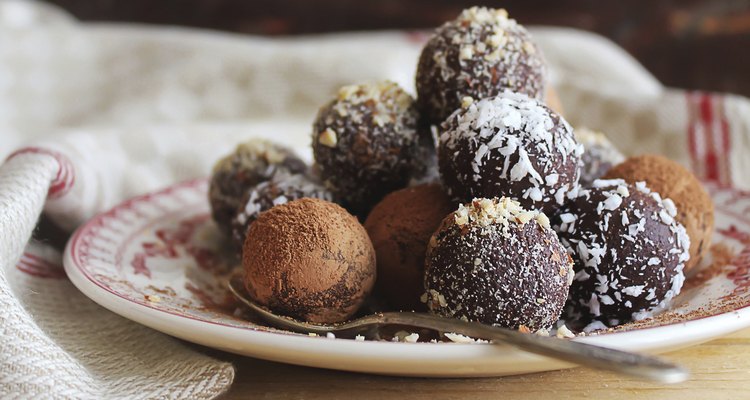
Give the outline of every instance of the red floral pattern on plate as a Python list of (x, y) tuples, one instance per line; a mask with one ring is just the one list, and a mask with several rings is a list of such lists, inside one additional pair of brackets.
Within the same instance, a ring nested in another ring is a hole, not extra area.
[[(112, 294), (139, 305), (186, 318), (220, 325), (253, 329), (269, 329), (239, 317), (235, 303), (225, 288), (227, 278), (239, 262), (235, 253), (222, 237), (210, 219), (205, 180), (195, 180), (173, 186), (157, 192), (132, 199), (109, 211), (94, 218), (76, 232), (69, 245), (72, 264), (91, 282)], [(671, 317), (639, 322), (633, 329), (651, 328), (719, 315), (750, 305), (750, 219), (746, 216), (750, 206), (750, 193), (709, 186), (716, 205), (716, 231), (713, 243), (719, 242), (734, 254), (730, 262), (722, 266), (703, 282), (684, 291), (678, 298), (673, 309), (668, 313)]]

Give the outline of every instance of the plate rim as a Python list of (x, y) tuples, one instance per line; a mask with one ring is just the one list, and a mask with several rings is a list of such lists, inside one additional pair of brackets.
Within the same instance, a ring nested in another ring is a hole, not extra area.
[[(101, 224), (104, 218), (113, 217), (117, 212), (137, 203), (185, 189), (200, 190), (209, 183), (207, 178), (197, 178), (176, 183), (151, 192), (132, 197), (93, 217), (77, 229), (66, 244), (63, 259), (63, 266), (70, 280), (82, 293), (101, 306), (126, 318), (148, 327), (185, 340), (216, 348), (215, 341), (173, 331), (161, 323), (170, 320), (177, 326), (182, 321), (197, 328), (190, 331), (212, 337), (211, 327), (225, 332), (235, 339), (231, 342), (237, 345), (240, 336), (268, 344), (282, 338), (294, 343), (315, 344), (313, 353), (328, 352), (330, 347), (336, 350), (349, 349), (341, 354), (355, 354), (366, 349), (400, 349), (389, 353), (385, 358), (402, 360), (412, 358), (415, 352), (421, 357), (430, 356), (436, 348), (445, 349), (440, 359), (455, 357), (462, 358), (487, 357), (487, 352), (492, 353), (490, 349), (499, 346), (484, 346), (470, 347), (463, 343), (412, 343), (381, 341), (359, 341), (337, 338), (333, 340), (319, 336), (315, 337), (298, 334), (267, 331), (251, 326), (235, 326), (158, 308), (145, 302), (135, 300), (107, 287), (90, 275), (74, 256), (84, 233)], [(684, 321), (677, 321), (658, 326), (576, 337), (572, 340), (612, 347), (626, 348), (617, 346), (615, 342), (624, 335), (631, 339), (638, 336), (654, 336), (654, 329), (659, 333), (659, 337), (668, 335), (671, 330), (704, 327), (700, 332), (709, 332), (703, 341), (682, 340), (675, 348), (685, 347), (728, 334), (750, 326), (750, 304), (728, 311), (699, 317)], [(309, 363), (275, 359), (266, 355), (260, 357), (294, 364), (316, 366)], [(524, 355), (539, 360), (550, 360), (514, 349), (516, 356)], [(665, 340), (649, 340), (645, 337), (640, 339), (642, 343), (647, 342), (660, 343)], [(730, 188), (712, 188), (712, 196), (715, 190), (737, 192)], [(247, 355), (246, 351), (237, 351), (219, 346), (223, 350)], [(564, 368), (571, 365), (556, 362), (554, 369)], [(322, 340), (328, 340), (336, 346), (320, 345)], [(458, 348), (463, 350), (456, 354), (448, 348)], [(368, 351), (368, 357), (379, 352)], [(274, 348), (285, 347), (277, 343)], [(750, 220), (742, 221), (750, 226)], [(400, 354), (409, 357), (393, 357)], [(330, 354), (335, 357), (339, 350)], [(462, 374), (453, 375), (444, 376), (466, 376)], [(417, 376), (431, 376), (418, 373)], [(414, 344), (418, 347), (405, 347)]]

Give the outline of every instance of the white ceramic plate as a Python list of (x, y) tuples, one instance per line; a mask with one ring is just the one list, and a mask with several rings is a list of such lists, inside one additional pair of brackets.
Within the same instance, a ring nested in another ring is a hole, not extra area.
[[(94, 218), (78, 230), (68, 244), (64, 260), (65, 269), (72, 282), (86, 295), (101, 305), (127, 318), (178, 338), (227, 351), (264, 359), (301, 365), (381, 374), (440, 377), (497, 376), (560, 369), (568, 365), (499, 345), (452, 343), (401, 343), (332, 339), (281, 332), (240, 318), (236, 305), (224, 286), (230, 270), (236, 265), (209, 216), (205, 179), (176, 185), (154, 193), (132, 199)], [(654, 319), (624, 326), (609, 332), (574, 339), (604, 346), (642, 352), (664, 352), (700, 343), (750, 326), (750, 193), (711, 188), (716, 207), (715, 256), (704, 263), (701, 273), (691, 277), (672, 310)]]

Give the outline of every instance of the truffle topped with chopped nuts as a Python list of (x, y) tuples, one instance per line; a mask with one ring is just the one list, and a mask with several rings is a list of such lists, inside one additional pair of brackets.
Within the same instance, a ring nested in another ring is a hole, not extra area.
[(262, 139), (253, 139), (238, 145), (234, 151), (218, 161), (213, 168), (209, 190), (209, 200), (213, 218), (221, 230), (227, 234), (232, 232), (231, 222), (240, 206), (243, 197), (248, 190), (258, 184), (271, 179), (277, 171), (283, 171), (294, 174), (299, 173), (305, 173), (308, 167), (290, 148)]
[(474, 7), (465, 10), (455, 19), (439, 27), (424, 47), (419, 60), (416, 78), (419, 107), (432, 124), (438, 124), (460, 107), (464, 98), (472, 98), (476, 101), (499, 94), (506, 89), (540, 99), (545, 96), (546, 76), (546, 64), (541, 52), (525, 28), (509, 17), (505, 9), (493, 9), (482, 7)]
[(572, 255), (575, 263), (575, 275), (566, 309), (566, 318), (588, 326), (584, 329), (590, 331), (646, 318), (668, 307), (672, 299), (679, 294), (684, 281), (683, 269), (689, 257), (689, 239), (683, 226), (675, 220), (676, 210), (673, 202), (652, 191), (642, 182), (631, 185), (622, 180), (595, 180), (591, 189), (581, 190), (576, 198), (572, 199), (553, 221), (561, 241)]
[(475, 199), (448, 216), (433, 236), (428, 247), (426, 261), (425, 286), (426, 292), (423, 298), (431, 312), (445, 316), (486, 323), (513, 329), (536, 331), (549, 328), (557, 321), (565, 303), (573, 276), (571, 259), (553, 231), (544, 213), (524, 210), (518, 202), (504, 197), (499, 199)]
[(568, 193), (576, 190), (578, 186), (580, 163), (583, 147), (578, 144), (568, 123), (560, 116), (536, 100), (521, 94), (505, 92), (498, 96), (466, 104), (447, 119), (441, 126), (438, 148), (439, 169), (443, 183), (450, 195), (463, 203), (475, 197), (492, 197), (507, 196), (519, 201), (524, 207), (549, 213), (560, 207)]
[(414, 174), (425, 169), (420, 164), (419, 136), (417, 130), (418, 114), (413, 98), (394, 83), (386, 81), (380, 83), (346, 86), (340, 89), (337, 97), (320, 110), (314, 123), (312, 144), (314, 156), (324, 183), (349, 210), (358, 215), (363, 215), (386, 194), (407, 186)]

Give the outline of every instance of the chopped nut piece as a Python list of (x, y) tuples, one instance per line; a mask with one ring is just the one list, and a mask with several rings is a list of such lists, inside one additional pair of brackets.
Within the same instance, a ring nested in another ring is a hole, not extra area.
[(417, 342), (419, 338), (419, 334), (415, 333), (412, 333), (404, 337), (404, 341), (410, 343), (415, 343)]
[(462, 108), (466, 108), (473, 104), (474, 100), (472, 97), (468, 96), (464, 96), (462, 99)]
[(575, 334), (567, 328), (567, 326), (563, 324), (557, 329), (556, 336), (559, 338), (571, 338), (575, 337)]
[(531, 42), (524, 42), (523, 47), (524, 51), (529, 54), (533, 54), (537, 51)]
[(521, 212), (523, 213), (519, 213), (516, 217), (516, 221), (520, 223), (520, 224), (524, 224), (528, 222), (533, 218), (535, 217), (535, 213), (533, 212)]
[(460, 60), (467, 60), (472, 58), (473, 56), (473, 47), (471, 46), (462, 46), (460, 50), (460, 54), (459, 56)]
[(534, 333), (539, 336), (548, 337), (550, 336), (550, 333), (548, 329), (542, 329), (538, 330), (538, 331)]
[(157, 295), (146, 295), (146, 300), (156, 303), (161, 302), (161, 298)]
[(550, 229), (550, 222), (548, 217), (543, 213), (538, 213), (535, 218), (537, 222), (541, 226), (546, 229)]
[(341, 87), (338, 93), (338, 96), (340, 100), (344, 100), (349, 98), (353, 96), (359, 89), (359, 85), (347, 85), (349, 86), (345, 86)]
[(319, 134), (319, 143), (326, 146), (331, 148), (335, 148), (337, 144), (337, 136), (335, 131), (329, 128), (328, 128)]

